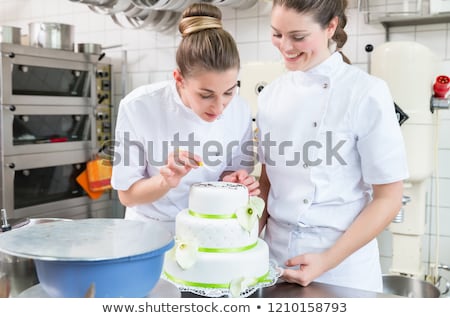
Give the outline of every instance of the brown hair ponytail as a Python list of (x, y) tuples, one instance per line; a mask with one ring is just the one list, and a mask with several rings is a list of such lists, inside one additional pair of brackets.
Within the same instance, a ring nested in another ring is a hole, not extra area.
[(334, 35), (332, 39), (336, 42), (336, 50), (342, 55), (343, 59), (346, 63), (351, 64), (351, 61), (344, 54), (341, 50), (347, 41), (348, 36), (344, 29), (347, 23), (347, 17), (345, 13), (345, 10), (347, 6), (348, 2), (347, 0), (342, 0), (342, 10), (341, 12), (338, 16), (339, 22)]

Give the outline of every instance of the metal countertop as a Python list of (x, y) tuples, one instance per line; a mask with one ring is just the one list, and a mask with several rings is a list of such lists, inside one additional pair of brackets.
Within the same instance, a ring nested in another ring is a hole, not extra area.
[[(259, 289), (248, 298), (396, 298), (401, 297), (396, 295), (367, 291), (321, 283), (312, 282), (309, 286), (305, 287), (295, 284), (282, 282), (272, 286)], [(182, 298), (198, 298), (202, 296), (186, 292), (182, 292)]]

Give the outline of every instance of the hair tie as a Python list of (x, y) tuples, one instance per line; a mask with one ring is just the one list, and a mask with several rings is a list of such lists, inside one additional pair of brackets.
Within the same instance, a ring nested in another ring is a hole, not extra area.
[(213, 17), (205, 16), (193, 16), (189, 17), (186, 17), (181, 20), (180, 25), (186, 25), (182, 32), (182, 36), (184, 37), (190, 34), (204, 30), (209, 29), (218, 29), (223, 28), (221, 20)]

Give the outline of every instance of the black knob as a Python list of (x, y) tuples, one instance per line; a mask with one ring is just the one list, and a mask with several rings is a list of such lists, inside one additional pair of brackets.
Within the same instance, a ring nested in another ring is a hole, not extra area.
[(98, 102), (98, 104), (101, 104), (105, 99), (109, 97), (108, 94), (103, 94), (103, 95), (99, 97)]
[(368, 53), (372, 52), (374, 48), (373, 45), (369, 44), (368, 43), (365, 47), (365, 51)]
[(10, 52), (8, 55), (8, 57), (13, 58), (15, 57), (15, 53), (14, 52)]
[(10, 105), (9, 109), (11, 110), (9, 111), (15, 111), (16, 109), (15, 105)]
[(9, 168), (14, 169), (15, 168), (15, 164), (14, 163), (10, 163), (8, 166)]
[(100, 54), (98, 58), (98, 61), (100, 61), (104, 58), (106, 54), (104, 52)]

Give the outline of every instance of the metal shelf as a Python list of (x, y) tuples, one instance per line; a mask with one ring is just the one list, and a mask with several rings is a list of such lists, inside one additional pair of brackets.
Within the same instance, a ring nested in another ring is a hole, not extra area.
[(383, 25), (386, 31), (386, 40), (389, 40), (390, 27), (411, 26), (424, 25), (446, 23), (450, 23), (450, 14), (438, 14), (440, 15), (416, 16), (406, 16), (386, 17), (380, 18), (372, 22), (377, 22)]

